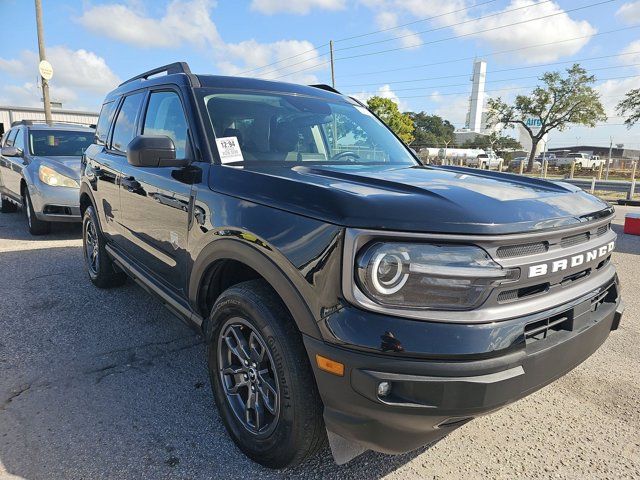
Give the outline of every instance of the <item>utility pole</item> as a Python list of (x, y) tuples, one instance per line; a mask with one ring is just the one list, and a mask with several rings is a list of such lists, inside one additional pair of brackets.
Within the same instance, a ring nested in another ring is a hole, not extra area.
[[(48, 81), (51, 78), (50, 73), (52, 73), (50, 66), (46, 60), (43, 25), (42, 24), (42, 7), (41, 0), (35, 0), (38, 44), (40, 63), (40, 69), (45, 116), (45, 120), (48, 124), (52, 123), (52, 117)], [(43, 62), (49, 66), (49, 72), (43, 74)]]
[(332, 86), (335, 90), (335, 78), (334, 59), (333, 40), (330, 40), (329, 44), (330, 50), (330, 58), (331, 74)]
[(613, 138), (614, 137), (610, 136), (610, 145), (607, 163), (606, 169), (605, 180), (608, 180), (610, 168), (610, 166), (612, 158), (612, 152)]

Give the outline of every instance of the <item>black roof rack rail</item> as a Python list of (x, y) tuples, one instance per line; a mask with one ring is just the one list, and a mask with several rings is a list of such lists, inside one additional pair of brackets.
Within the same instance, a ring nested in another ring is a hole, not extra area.
[(29, 126), (36, 125), (48, 125), (52, 126), (57, 125), (73, 125), (86, 126), (90, 128), (96, 128), (95, 124), (85, 122), (65, 121), (55, 121), (55, 120), (48, 124), (45, 120), (38, 119), (34, 120), (30, 120), (22, 119), (24, 120), (13, 121), (11, 124), (11, 128), (21, 125)]
[(20, 120), (16, 121), (11, 122), (11, 126), (12, 128), (19, 125), (33, 125), (34, 120)]
[(121, 86), (136, 80), (145, 80), (152, 76), (157, 74), (166, 72), (167, 75), (179, 73), (191, 74), (191, 70), (186, 62), (175, 62), (170, 64), (166, 65), (153, 69), (131, 78), (127, 80), (120, 84)]
[(312, 85), (308, 85), (311, 87), (320, 89), (341, 95), (341, 92), (340, 92), (334, 88), (326, 84), (314, 84)]

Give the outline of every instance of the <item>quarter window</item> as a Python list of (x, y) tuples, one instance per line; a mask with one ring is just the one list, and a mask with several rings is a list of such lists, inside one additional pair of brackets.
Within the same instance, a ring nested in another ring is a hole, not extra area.
[(115, 151), (126, 153), (129, 142), (135, 137), (137, 128), (139, 111), (141, 103), (144, 97), (144, 93), (140, 92), (126, 97), (118, 114), (115, 124), (111, 147)]
[(143, 134), (148, 135), (157, 135), (168, 136), (174, 143), (176, 151), (176, 158), (182, 159), (186, 157), (187, 133), (187, 122), (179, 96), (174, 92), (164, 91), (162, 92), (156, 92), (151, 94), (144, 123)]

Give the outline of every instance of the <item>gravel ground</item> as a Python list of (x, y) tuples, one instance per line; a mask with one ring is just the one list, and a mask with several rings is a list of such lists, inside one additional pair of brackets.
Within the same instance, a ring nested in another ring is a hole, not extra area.
[[(621, 326), (595, 355), (559, 381), (496, 413), (467, 424), (431, 448), (397, 457), (368, 453), (341, 468), (333, 464), (328, 450), (295, 470), (279, 472), (266, 470), (245, 458), (226, 435), (211, 396), (201, 339), (138, 287), (130, 283), (116, 290), (102, 291), (92, 287), (82, 266), (80, 228), (65, 226), (55, 227), (53, 234), (42, 238), (29, 237), (20, 215), (0, 214), (0, 478), (42, 479), (161, 478), (195, 479), (252, 477), (263, 478), (448, 478), (640, 478), (640, 243), (640, 238), (621, 235), (615, 259), (623, 285), (627, 311)], [(619, 207), (617, 225), (629, 208)]]

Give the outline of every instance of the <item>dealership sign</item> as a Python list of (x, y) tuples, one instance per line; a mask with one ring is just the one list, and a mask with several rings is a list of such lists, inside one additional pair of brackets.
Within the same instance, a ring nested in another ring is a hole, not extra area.
[(542, 122), (540, 118), (536, 117), (529, 117), (525, 119), (525, 124), (534, 134), (540, 131), (540, 130), (542, 126)]

